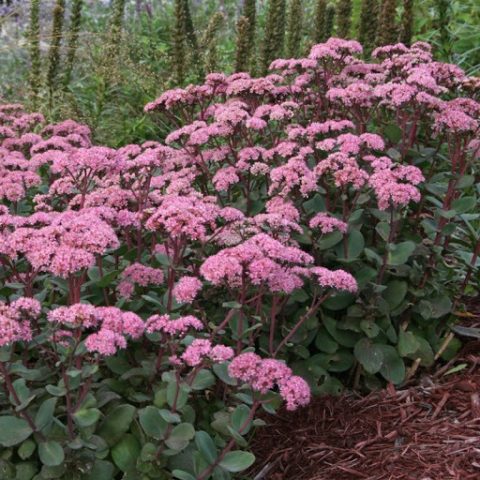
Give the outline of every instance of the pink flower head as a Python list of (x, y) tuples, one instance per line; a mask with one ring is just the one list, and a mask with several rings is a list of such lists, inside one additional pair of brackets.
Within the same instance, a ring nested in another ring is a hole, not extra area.
[(152, 315), (146, 322), (146, 327), (145, 329), (147, 333), (152, 333), (157, 331), (165, 333), (169, 335), (184, 335), (191, 329), (198, 330), (202, 330), (204, 327), (203, 323), (197, 318), (191, 315), (186, 316), (175, 319), (171, 319), (169, 315)]
[(163, 270), (146, 266), (139, 263), (134, 263), (126, 268), (122, 273), (122, 280), (117, 288), (118, 293), (125, 298), (130, 298), (134, 290), (134, 285), (139, 285), (143, 287), (150, 285), (159, 285), (163, 283), (164, 279)]
[(356, 280), (352, 275), (343, 270), (339, 270), (333, 271), (323, 267), (310, 267), (310, 272), (314, 274), (318, 282), (322, 287), (329, 288), (351, 292), (353, 293), (357, 291), (358, 287)]
[(220, 209), (211, 197), (201, 197), (200, 195), (190, 196), (164, 195), (161, 201), (159, 207), (147, 221), (145, 226), (150, 230), (158, 230), (163, 229), (175, 238), (182, 235), (194, 240), (205, 240), (209, 229), (215, 228), (215, 221), (219, 214)]
[(38, 318), (40, 314), (40, 305), (36, 300), (28, 298), (19, 298), (10, 305), (0, 302), (0, 346), (8, 345), (17, 341), (24, 341), (29, 342), (32, 338), (32, 333), (30, 325), (30, 320)]
[(287, 410), (293, 411), (299, 407), (307, 405), (311, 399), (311, 394), (310, 387), (304, 379), (298, 376), (292, 376), (287, 379), (279, 383), (280, 396), (285, 400)]
[(310, 389), (307, 383), (300, 377), (292, 375), (292, 370), (281, 361), (274, 359), (261, 359), (256, 353), (248, 352), (236, 356), (231, 362), (228, 368), (230, 376), (241, 381), (249, 384), (252, 389), (263, 394), (278, 386), (282, 398), (286, 401), (288, 410), (294, 410), (298, 407), (308, 404), (310, 400)]
[(123, 336), (106, 328), (102, 328), (96, 333), (90, 335), (86, 338), (85, 343), (86, 349), (90, 352), (96, 352), (104, 356), (110, 356), (115, 354), (118, 349), (126, 348), (127, 342)]
[(97, 315), (96, 309), (93, 305), (77, 303), (68, 307), (59, 307), (49, 312), (47, 318), (49, 321), (72, 327), (79, 327), (90, 328), (99, 325), (100, 321)]
[(261, 361), (261, 357), (256, 354), (252, 352), (246, 352), (248, 353), (243, 353), (235, 357), (230, 364), (228, 368), (229, 375), (233, 378), (239, 379), (244, 382), (251, 382), (255, 379), (257, 374), (257, 370), (260, 365)]
[(234, 350), (230, 347), (222, 345), (216, 345), (210, 350), (209, 355), (210, 359), (215, 362), (224, 362), (233, 358), (234, 354)]
[(337, 230), (343, 233), (347, 233), (348, 226), (346, 223), (336, 218), (331, 216), (326, 213), (322, 212), (317, 214), (310, 220), (309, 224), (310, 228), (318, 228), (321, 232), (323, 234), (329, 233)]
[(273, 388), (276, 384), (280, 384), (292, 376), (292, 370), (282, 362), (274, 359), (263, 359), (257, 369), (255, 377), (251, 383), (253, 389), (258, 391), (264, 393)]
[(197, 366), (202, 362), (205, 357), (209, 356), (212, 348), (210, 341), (205, 339), (195, 339), (185, 350), (181, 357), (182, 359), (187, 365), (192, 367)]
[(202, 287), (202, 283), (197, 277), (183, 276), (173, 288), (173, 295), (175, 299), (178, 303), (192, 303), (195, 298)]

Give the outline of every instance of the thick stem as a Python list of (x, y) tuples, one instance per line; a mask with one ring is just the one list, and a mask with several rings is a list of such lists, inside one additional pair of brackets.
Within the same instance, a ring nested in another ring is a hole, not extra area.
[[(3, 375), (5, 388), (8, 393), (12, 398), (14, 402), (17, 408), (22, 403), (19, 398), (12, 383), (10, 375), (7, 368), (4, 363), (5, 362), (0, 362), (0, 371)], [(39, 435), (42, 440), (45, 440), (45, 437), (42, 432), (38, 430), (33, 420), (27, 411), (21, 409), (18, 413), (24, 418), (32, 430)]]
[(332, 292), (328, 292), (318, 300), (313, 300), (312, 304), (305, 314), (303, 315), (297, 323), (292, 329), (280, 343), (275, 350), (272, 356), (275, 357), (283, 347), (305, 322), (307, 320), (316, 312), (323, 302), (331, 296)]
[[(208, 479), (210, 475), (214, 470), (221, 462), (224, 458), (227, 453), (234, 447), (236, 441), (233, 437), (229, 442), (223, 449), (220, 454), (214, 462), (202, 472), (200, 474), (197, 478), (197, 480), (204, 480)], [(240, 427), (238, 431), (239, 434), (242, 434), (245, 429), (246, 429), (253, 419), (256, 412), (261, 403), (261, 402), (257, 400), (254, 403), (251, 408), (248, 416), (244, 422)]]

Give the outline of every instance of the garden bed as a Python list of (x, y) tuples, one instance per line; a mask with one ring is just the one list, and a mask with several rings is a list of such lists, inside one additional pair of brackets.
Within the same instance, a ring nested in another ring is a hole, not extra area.
[[(377, 480), (396, 479), (448, 480), (459, 479), (480, 479), (480, 353), (480, 342), (471, 342), (465, 346), (460, 356), (448, 366), (449, 370), (441, 369), (434, 375), (421, 377), (418, 385), (396, 389), (392, 386), (364, 397), (349, 393), (339, 397), (316, 398), (308, 407), (293, 413), (283, 413), (267, 419), (268, 427), (257, 431), (253, 448), (258, 460), (252, 477), (256, 480), (339, 480), (362, 479)], [(455, 367), (463, 370), (448, 375)]]

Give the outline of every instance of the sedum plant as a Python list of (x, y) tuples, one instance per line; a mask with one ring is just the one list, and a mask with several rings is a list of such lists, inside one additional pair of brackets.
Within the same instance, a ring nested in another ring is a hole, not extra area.
[(358, 42), (332, 38), (313, 47), (306, 58), (273, 61), (268, 76), (253, 79), (248, 73), (208, 74), (203, 85), (172, 89), (145, 106), (145, 112), (171, 127), (164, 143), (153, 141), (113, 149), (93, 144), (89, 128), (72, 120), (46, 126), (43, 117), (16, 104), (0, 105), (0, 373), (2, 380), (0, 434), (2, 478), (105, 480), (124, 478), (198, 480), (239, 478), (254, 462), (247, 440), (263, 424), (258, 415), (307, 406), (312, 394), (339, 392), (344, 384), (370, 389), (385, 381), (400, 385), (420, 366), (428, 367), (442, 354), (446, 359), (457, 346), (449, 332), (450, 312), (461, 307), (460, 296), (477, 292), (479, 222), (475, 169), (480, 147), (478, 141), (480, 106), (470, 92), (474, 81), (453, 65), (435, 62), (426, 43), (389, 45), (375, 50), (370, 61), (361, 60), (362, 48)]

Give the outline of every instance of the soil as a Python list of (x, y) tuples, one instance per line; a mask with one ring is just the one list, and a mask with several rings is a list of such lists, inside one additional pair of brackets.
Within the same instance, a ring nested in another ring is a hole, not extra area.
[(379, 480), (480, 480), (480, 341), (473, 341), (466, 344), (458, 357), (429, 376), (425, 375), (413, 386), (400, 388), (390, 385), (384, 390), (362, 397), (351, 392), (342, 396), (317, 398), (307, 407), (292, 413), (285, 412), (265, 418), (269, 425), (257, 430), (253, 443), (253, 450), (258, 459), (250, 479), (255, 480), (352, 480), (360, 479)]

